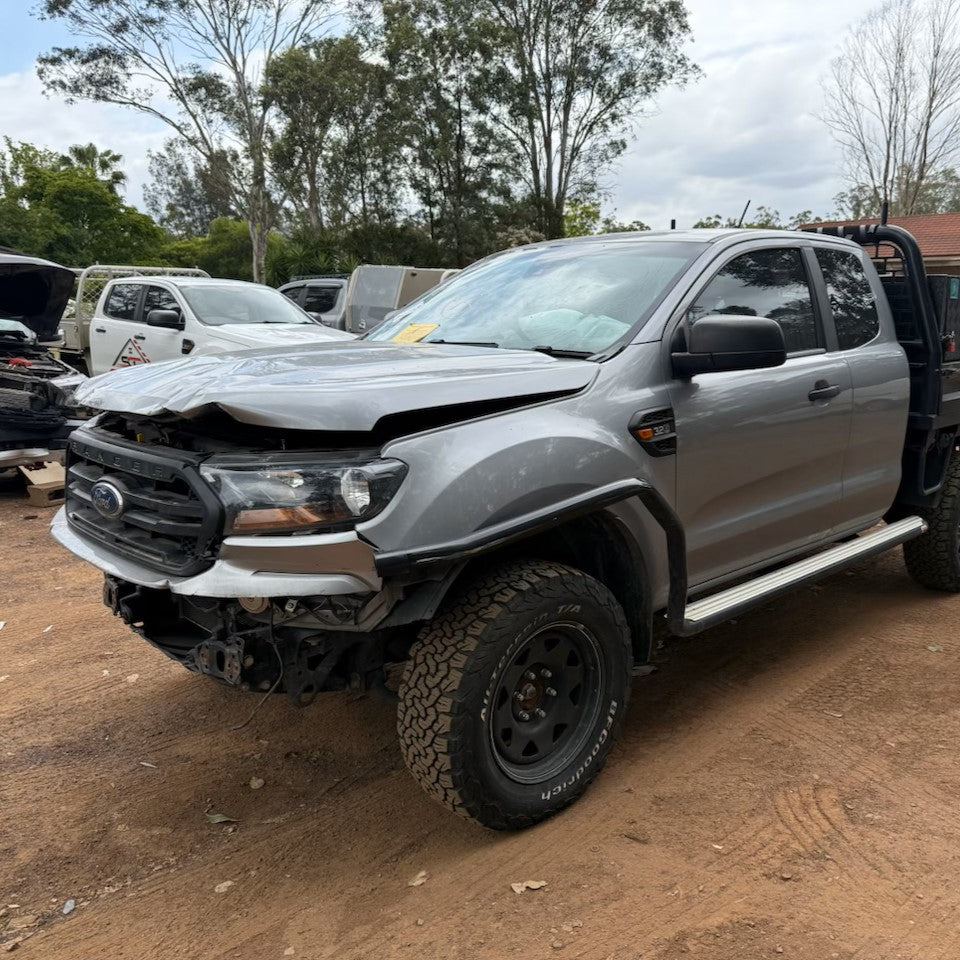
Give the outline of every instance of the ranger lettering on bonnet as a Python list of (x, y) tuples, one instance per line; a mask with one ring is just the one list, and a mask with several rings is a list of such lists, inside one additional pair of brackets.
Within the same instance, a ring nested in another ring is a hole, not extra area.
[[(740, 230), (623, 234), (537, 243), (482, 260), (402, 309), (362, 339), (186, 359), (117, 372), (84, 385), (77, 398), (99, 412), (70, 442), (66, 504), (52, 525), (59, 542), (105, 572), (104, 600), (133, 630), (190, 670), (244, 690), (281, 691), (301, 706), (326, 690), (399, 684), (398, 731), (406, 766), (430, 794), (459, 814), (496, 829), (525, 827), (555, 813), (581, 795), (606, 761), (625, 715), (634, 668), (650, 660), (655, 616), (677, 635), (692, 635), (800, 584), (902, 543), (908, 572), (925, 588), (960, 591), (960, 364), (950, 346), (960, 326), (960, 300), (944, 278), (926, 276), (914, 238), (896, 227), (878, 226), (837, 234)], [(880, 277), (864, 249), (881, 243), (895, 248), (899, 270)]]

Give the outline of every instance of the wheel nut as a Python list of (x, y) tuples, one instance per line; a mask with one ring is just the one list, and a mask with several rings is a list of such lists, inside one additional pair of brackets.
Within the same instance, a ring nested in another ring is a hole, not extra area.
[(547, 668), (543, 668), (541, 671), (541, 677), (546, 680), (550, 680), (552, 677), (552, 672)]
[(524, 697), (523, 692), (517, 689), (514, 694), (514, 699), (518, 701), (523, 701)]
[(536, 674), (531, 670), (529, 670), (524, 673), (524, 678), (529, 681), (533, 681), (537, 679)]
[(542, 719), (546, 717), (546, 712), (541, 708), (537, 708), (535, 712), (537, 718)]
[(530, 714), (526, 711), (520, 711), (518, 714), (518, 718), (522, 721), (528, 721), (530, 718)]
[(545, 694), (551, 697), (555, 697), (557, 694), (556, 688), (548, 687), (545, 690)]

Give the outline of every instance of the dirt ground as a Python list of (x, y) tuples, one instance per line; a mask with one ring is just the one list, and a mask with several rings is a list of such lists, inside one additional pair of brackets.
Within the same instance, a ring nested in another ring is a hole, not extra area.
[[(46, 534), (50, 514), (9, 493), (0, 503), (0, 757), (0, 946), (16, 943), (17, 955), (55, 960), (174, 958), (409, 958), (439, 960), (569, 957), (626, 960), (797, 958), (952, 960), (960, 956), (960, 766), (960, 639), (951, 624), (960, 611), (960, 599), (924, 593), (907, 578), (898, 552), (872, 560), (694, 640), (669, 643), (657, 674), (636, 680), (624, 735), (599, 780), (581, 802), (551, 821), (521, 834), (496, 834), (457, 819), (424, 795), (401, 766), (391, 704), (355, 694), (330, 695), (305, 711), (276, 696), (240, 731), (256, 700), (189, 674), (133, 635), (100, 604), (100, 574), (64, 553)], [(517, 896), (510, 883), (545, 879), (547, 887)], [(212, 824), (207, 813), (225, 813), (237, 824)]]

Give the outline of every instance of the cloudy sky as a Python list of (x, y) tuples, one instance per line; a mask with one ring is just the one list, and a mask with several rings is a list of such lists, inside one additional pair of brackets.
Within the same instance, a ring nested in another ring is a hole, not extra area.
[[(874, 5), (866, 0), (687, 0), (693, 31), (692, 55), (705, 75), (685, 89), (662, 93), (653, 116), (643, 121), (626, 156), (608, 178), (609, 204), (622, 220), (641, 219), (655, 228), (665, 228), (674, 217), (683, 228), (705, 214), (738, 215), (747, 199), (776, 208), (786, 217), (807, 208), (824, 215), (833, 211), (832, 197), (843, 187), (838, 152), (817, 117), (821, 102), (819, 79), (826, 70), (846, 27)], [(59, 25), (31, 18), (32, 0), (0, 0), (0, 72), (0, 134), (60, 150), (72, 143), (93, 141), (123, 154), (130, 182), (128, 200), (141, 204), (147, 151), (159, 147), (167, 135), (163, 125), (130, 111), (104, 105), (80, 104), (72, 106), (44, 97), (33, 66), (38, 53), (72, 41)]]

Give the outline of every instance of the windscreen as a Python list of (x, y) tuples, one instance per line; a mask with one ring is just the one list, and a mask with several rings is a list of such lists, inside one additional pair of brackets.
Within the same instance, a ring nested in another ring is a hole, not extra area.
[(705, 246), (695, 242), (616, 240), (578, 244), (561, 244), (518, 249), (481, 262), (418, 299), (367, 336), (372, 340), (478, 343), (514, 349), (547, 349), (590, 355), (604, 351), (650, 315), (667, 290)]
[(0, 318), (0, 339), (10, 339), (15, 340), (21, 343), (33, 343), (38, 339), (35, 333), (23, 324), (18, 321)]
[(207, 325), (218, 326), (229, 324), (314, 324), (315, 322), (285, 296), (272, 288), (253, 285), (223, 286), (217, 285), (186, 284), (178, 286), (199, 321)]

